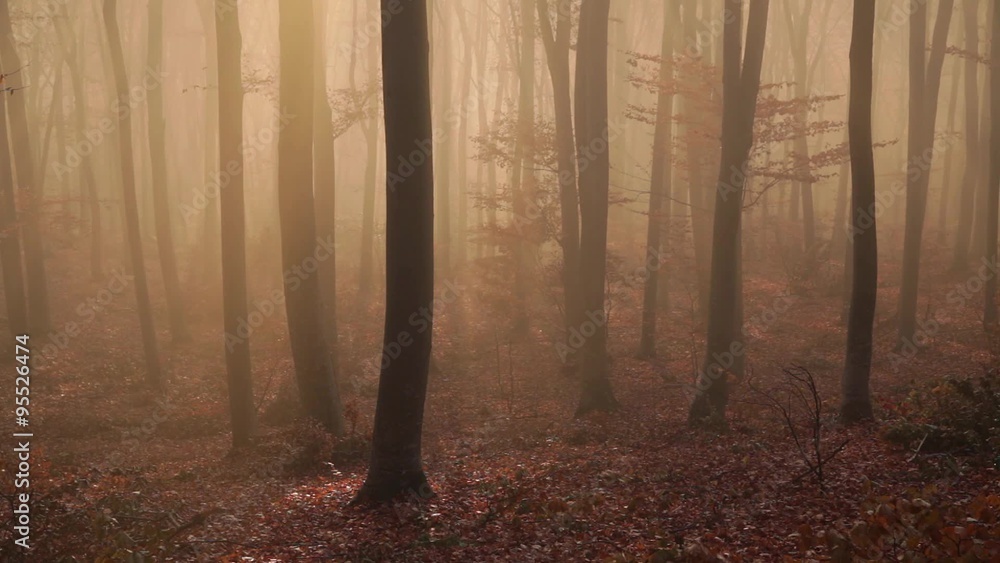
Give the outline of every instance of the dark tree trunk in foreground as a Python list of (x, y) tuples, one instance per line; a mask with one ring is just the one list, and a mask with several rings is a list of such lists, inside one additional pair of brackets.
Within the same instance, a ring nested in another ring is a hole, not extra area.
[[(386, 305), (382, 363), (373, 434), (371, 461), (367, 477), (354, 502), (386, 501), (404, 493), (427, 498), (432, 494), (422, 467), (421, 438), (431, 350), (433, 321), (430, 314), (422, 316), (416, 326), (408, 320), (421, 309), (432, 310), (434, 273), (434, 204), (433, 157), (428, 153), (425, 162), (404, 178), (394, 168), (414, 151), (414, 143), (432, 137), (427, 0), (414, 0), (405, 4), (383, 28), (382, 51), (387, 173), (386, 185)], [(398, 3), (393, 0), (382, 0), (383, 11)]]
[[(126, 226), (126, 234), (135, 286), (137, 305), (147, 369), (147, 380), (155, 388), (162, 388), (164, 383), (158, 357), (158, 347), (144, 261), (137, 201), (134, 157), (132, 143), (131, 112), (122, 110), (118, 112), (120, 134), (120, 160), (123, 185), (123, 201)], [(103, 16), (110, 52), (116, 89), (116, 108), (129, 108), (129, 88), (117, 19), (117, 0), (104, 0)]]
[(637, 356), (641, 358), (651, 358), (655, 356), (657, 303), (659, 293), (657, 284), (666, 282), (659, 277), (662, 225), (669, 218), (669, 199), (671, 191), (671, 158), (673, 127), (672, 107), (673, 103), (672, 81), (673, 67), (673, 40), (671, 31), (672, 15), (671, 5), (676, 3), (664, 2), (663, 31), (659, 70), (660, 90), (658, 96), (654, 134), (651, 179), (648, 213), (646, 260), (644, 264), (645, 283), (644, 288), (640, 343)]
[(4, 294), (9, 328), (14, 337), (28, 332), (27, 306), (24, 297), (25, 293), (20, 242), (21, 238), (14, 193), (13, 174), (9, 148), (6, 114), (6, 95), (0, 94), (0, 265), (2, 269)]
[(579, 204), (577, 186), (576, 153), (574, 137), (569, 58), (571, 34), (571, 6), (569, 0), (556, 0), (556, 30), (552, 31), (547, 0), (537, 0), (543, 43), (546, 51), (553, 91), (561, 224), (560, 241), (563, 253), (564, 318), (568, 338), (572, 328), (581, 322), (578, 281), (580, 250)]
[(318, 421), (336, 435), (343, 432), (343, 413), (325, 336), (319, 268), (322, 261), (332, 259), (330, 243), (317, 237), (316, 232), (313, 190), (313, 105), (314, 101), (313, 62), (313, 8), (311, 2), (281, 2), (279, 7), (280, 77), (279, 95), (282, 112), (295, 116), (279, 134), (278, 147), (279, 160), (278, 191), (285, 301), (290, 339), (300, 397), (306, 415)]
[(848, 423), (871, 419), (873, 415), (869, 382), (872, 361), (873, 331), (877, 292), (878, 263), (876, 218), (871, 216), (871, 225), (864, 224), (875, 204), (875, 176), (873, 150), (872, 128), (873, 52), (876, 8), (874, 3), (867, 0), (855, 0), (850, 62), (849, 136), (852, 180), (852, 218), (851, 241), (853, 245), (853, 277), (848, 326), (847, 347), (842, 385), (841, 419)]
[[(154, 217), (159, 256), (167, 303), (171, 335), (175, 341), (187, 341), (189, 336), (184, 317), (183, 303), (177, 265), (170, 213), (171, 205), (168, 192), (167, 175), (165, 127), (163, 91), (160, 86), (149, 89), (147, 102), (149, 143)], [(162, 75), (163, 59), (163, 0), (150, 0), (148, 6), (149, 22), (148, 53), (147, 68), (158, 76)]]
[[(994, 8), (992, 22), (992, 38), (991, 59), (994, 65), (991, 75), (990, 86), (991, 108), (990, 159), (991, 163), (987, 202), (988, 203), (986, 229), (986, 250), (984, 258), (986, 263), (996, 268), (998, 257), (998, 216), (1000, 204), (1000, 70), (996, 66), (1000, 58), (1000, 10)], [(985, 289), (984, 324), (988, 327), (996, 325), (998, 320), (997, 299), (998, 282), (996, 274), (987, 278)]]
[(577, 416), (596, 410), (609, 411), (619, 407), (610, 383), (607, 347), (607, 314), (605, 308), (605, 290), (609, 185), (610, 179), (610, 151), (608, 135), (608, 20), (611, 0), (583, 0), (580, 16), (575, 95), (576, 102), (575, 129), (578, 161), (586, 160), (589, 164), (579, 170), (581, 229), (580, 289), (583, 315), (581, 326), (576, 328), (585, 338), (580, 354), (582, 393), (576, 412)]
[(230, 181), (220, 193), (222, 269), (226, 368), (233, 442), (234, 447), (249, 445), (254, 433), (256, 414), (253, 392), (249, 335), (243, 339), (239, 334), (239, 325), (248, 317), (245, 240), (245, 209), (243, 176), (244, 162), (242, 149), (243, 129), (242, 38), (237, 5), (226, 0), (215, 0), (216, 7), (215, 16), (218, 41), (219, 131), (220, 164), (238, 172), (230, 175)]
[(714, 423), (724, 423), (728, 398), (728, 374), (742, 363), (743, 349), (740, 316), (740, 250), (743, 197), (748, 156), (753, 144), (753, 124), (758, 95), (770, 0), (751, 0), (745, 56), (742, 52), (742, 0), (727, 0), (725, 8), (730, 15), (724, 24), (722, 154), (716, 191), (716, 203), (712, 250), (712, 264), (706, 358), (697, 379), (696, 394), (689, 413), (689, 421), (695, 423), (708, 419)]
[[(50, 318), (44, 257), (44, 251), (40, 227), (40, 200), (43, 194), (40, 183), (36, 183), (36, 171), (30, 141), (25, 95), (8, 96), (8, 112), (14, 161), (16, 169), (16, 185), (27, 197), (22, 216), (23, 224), (24, 265), (26, 275), (29, 323), (31, 331), (39, 335), (46, 334), (50, 326)], [(16, 49), (10, 15), (8, 0), (0, 0), (0, 72), (12, 73), (23, 67)]]
[(922, 339), (917, 337), (917, 309), (922, 237), (926, 213), (938, 99), (947, 38), (955, 0), (941, 0), (935, 26), (929, 60), (926, 53), (927, 2), (918, 2), (910, 21), (909, 60), (910, 79), (907, 188), (903, 264), (899, 303), (899, 316), (898, 347), (916, 347)]

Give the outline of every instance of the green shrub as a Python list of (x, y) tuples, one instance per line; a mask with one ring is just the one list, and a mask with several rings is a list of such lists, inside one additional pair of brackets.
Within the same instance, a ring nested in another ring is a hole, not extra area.
[(970, 456), (984, 462), (1000, 465), (1000, 376), (997, 369), (991, 369), (978, 376), (970, 377), (950, 377), (934, 387), (916, 390), (900, 405), (888, 408), (897, 417), (892, 420), (886, 434), (887, 439), (922, 454), (945, 453)]

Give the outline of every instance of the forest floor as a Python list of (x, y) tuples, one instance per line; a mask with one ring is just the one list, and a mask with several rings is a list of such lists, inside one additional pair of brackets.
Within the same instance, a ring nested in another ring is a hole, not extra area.
[[(885, 440), (886, 431), (909, 413), (911, 391), (957, 375), (974, 375), (997, 363), (996, 346), (979, 324), (981, 293), (961, 302), (948, 297), (972, 275), (928, 270), (922, 289), (932, 323), (926, 348), (913, 358), (893, 356), (896, 265), (883, 266), (873, 382), (879, 422), (845, 429), (835, 422), (843, 348), (842, 298), (830, 290), (839, 267), (819, 268), (801, 283), (747, 277), (748, 379), (734, 386), (727, 431), (688, 428), (686, 384), (692, 379), (703, 332), (679, 297), (660, 324), (659, 361), (633, 359), (638, 336), (638, 291), (624, 290), (610, 317), (612, 379), (620, 411), (573, 419), (579, 384), (561, 368), (550, 330), (538, 328), (527, 339), (511, 343), (491, 322), (471, 319), (473, 290), (439, 316), (425, 427), (424, 457), (434, 496), (373, 508), (347, 506), (364, 477), (377, 382), (376, 364), (360, 359), (375, 355), (381, 335), (381, 308), (341, 311), (341, 366), (350, 434), (339, 441), (295, 418), (295, 397), (288, 393), (292, 370), (282, 310), (269, 314), (251, 336), (261, 419), (257, 443), (251, 451), (231, 453), (217, 295), (207, 289), (188, 295), (192, 341), (170, 346), (165, 314), (159, 314), (162, 361), (170, 377), (168, 395), (159, 398), (145, 388), (132, 290), (116, 292), (111, 278), (87, 282), (80, 263), (54, 264), (51, 292), (57, 328), (74, 321), (83, 328), (37, 366), (32, 383), (32, 529), (30, 561), (672, 561), (822, 560), (837, 556), (836, 541), (866, 541), (858, 536), (893, 517), (887, 507), (915, 512), (928, 501), (943, 519), (961, 513), (995, 525), (1000, 501), (1000, 470), (959, 455), (920, 453)], [(765, 403), (784, 380), (783, 367), (807, 367), (816, 378), (823, 401), (821, 451), (842, 450), (824, 464), (822, 483), (805, 466), (812, 444), (807, 412), (792, 413), (807, 455), (801, 455), (781, 417)], [(19, 560), (11, 541), (10, 508), (0, 509), (0, 560)], [(975, 535), (964, 521), (945, 530), (958, 551), (970, 551)], [(12, 453), (5, 444), (0, 492), (11, 494)], [(905, 551), (905, 537), (893, 548), (880, 538), (886, 558)], [(1, 404), (14, 404), (10, 384), (0, 389)], [(48, 339), (32, 337), (36, 355)], [(10, 437), (11, 420), (0, 424)]]

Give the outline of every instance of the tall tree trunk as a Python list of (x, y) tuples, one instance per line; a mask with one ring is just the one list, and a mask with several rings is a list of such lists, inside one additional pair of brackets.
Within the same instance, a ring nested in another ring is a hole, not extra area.
[[(979, 61), (970, 57), (965, 59), (964, 87), (965, 91), (965, 167), (961, 190), (958, 224), (952, 269), (956, 271), (964, 271), (968, 266), (968, 257), (974, 219), (974, 206), (979, 179), (980, 164), (979, 121), (978, 79)], [(964, 13), (965, 51), (978, 54), (979, 50), (978, 23), (977, 18), (980, 4), (977, 0), (965, 0)]]
[(676, 3), (666, 1), (663, 5), (663, 26), (659, 72), (659, 86), (654, 133), (651, 178), (647, 227), (647, 240), (644, 267), (645, 276), (640, 340), (638, 358), (653, 358), (656, 354), (656, 320), (659, 278), (661, 245), (662, 224), (669, 218), (669, 200), (671, 192), (673, 116), (673, 40), (671, 30), (673, 12), (670, 7)]
[[(803, 99), (810, 97), (816, 78), (816, 73), (826, 51), (825, 46), (830, 33), (828, 31), (830, 14), (835, 0), (824, 1), (819, 28), (824, 30), (820, 38), (813, 58), (807, 62), (808, 40), (812, 7), (819, 2), (808, 0), (796, 24), (799, 35), (797, 45), (793, 48), (796, 77), (795, 87), (798, 98)], [(816, 260), (817, 245), (815, 200), (812, 180), (801, 182), (804, 240), (807, 260)], [(804, 134), (797, 140), (797, 150), (807, 167), (805, 171), (811, 175), (811, 167), (808, 140), (808, 108), (803, 106), (797, 118)], [(790, 12), (786, 12), (789, 17), (789, 24), (792, 20)], [(821, 106), (819, 120), (823, 121)]]
[(926, 213), (928, 190), (939, 92), (948, 31), (954, 6), (954, 0), (941, 0), (935, 26), (929, 60), (925, 60), (927, 16), (927, 3), (919, 3), (910, 19), (909, 55), (910, 59), (910, 96), (908, 144), (908, 161), (906, 211), (902, 281), (900, 289), (898, 347), (914, 346), (917, 327), (917, 308), (922, 236)]
[(468, 203), (469, 199), (468, 164), (468, 147), (469, 139), (468, 134), (470, 115), (470, 102), (469, 98), (471, 93), (473, 62), (473, 38), (467, 24), (465, 13), (466, 7), (460, 2), (456, 2), (454, 6), (462, 34), (464, 47), (464, 56), (460, 81), (461, 93), (458, 107), (450, 110), (460, 112), (459, 118), (459, 128), (457, 133), (458, 145), (458, 153), (456, 158), (458, 167), (457, 192), (458, 206), (457, 223), (454, 233), (458, 243), (454, 249), (455, 257), (454, 262), (460, 268), (466, 263), (468, 252)]
[[(45, 198), (47, 176), (45, 172), (48, 167), (52, 144), (52, 138), (59, 130), (58, 123), (61, 117), (63, 75), (60, 70), (55, 70), (53, 74), (51, 96), (45, 132), (40, 148), (40, 157), (37, 162), (38, 166), (35, 175), (38, 180), (38, 192), (41, 198)], [(61, 60), (55, 63), (56, 69), (61, 68), (62, 64)]]
[[(31, 147), (25, 99), (25, 95), (13, 95), (8, 98), (8, 111), (16, 176), (16, 185), (25, 195), (26, 204), (22, 214), (23, 222), (23, 232), (24, 260), (27, 288), (29, 324), (31, 331), (37, 334), (46, 334), (50, 326), (50, 316), (44, 258), (44, 247), (41, 233), (40, 220), (42, 192), (40, 182), (36, 183), (34, 162)], [(15, 45), (8, 0), (0, 0), (0, 69), (9, 74), (23, 67)]]
[[(489, 8), (480, 4), (477, 13), (477, 35), (479, 42), (476, 54), (477, 126), (479, 136), (488, 135), (489, 128), (486, 76), (490, 52), (489, 16), (490, 12)], [(486, 216), (484, 203), (486, 195), (486, 187), (489, 164), (479, 159), (477, 168), (476, 209), (476, 248), (475, 259), (479, 260), (486, 256), (486, 245), (483, 230), (486, 224)], [(497, 74), (502, 77), (503, 73), (502, 69), (498, 69)], [(495, 181), (495, 167), (492, 175)]]
[[(85, 92), (81, 75), (85, 72), (85, 56), (79, 56), (72, 32), (67, 24), (68, 18), (63, 6), (55, 25), (56, 35), (63, 55), (68, 64), (75, 105), (74, 118), (76, 145), (83, 140), (86, 129), (86, 115), (87, 109)], [(80, 195), (87, 203), (91, 236), (90, 270), (92, 279), (101, 279), (103, 267), (103, 251), (101, 209), (98, 188), (92, 157), (93, 151), (86, 151), (79, 155), (82, 178), (80, 183), (85, 186), (86, 193)]]
[(324, 327), (334, 373), (334, 379), (338, 380), (338, 340), (336, 274), (336, 167), (335, 140), (333, 128), (333, 113), (327, 93), (326, 46), (326, 32), (328, 23), (327, 6), (325, 0), (315, 0), (314, 6), (315, 44), (314, 75), (313, 182), (317, 236), (331, 247), (330, 256), (320, 263), (319, 271), (324, 309), (323, 313)]
[[(990, 73), (991, 124), (990, 145), (991, 162), (987, 201), (986, 246), (984, 262), (995, 270), (998, 263), (998, 214), (1000, 206), (1000, 70), (996, 65), (1000, 58), (1000, 11), (994, 7), (992, 22), (991, 59), (994, 65)], [(984, 323), (986, 327), (995, 327), (998, 320), (997, 300), (998, 284), (997, 275), (988, 276), (985, 286)]]
[[(629, 18), (631, 10), (628, 2), (611, 2), (609, 21), (608, 69), (609, 79), (609, 117), (623, 115), (632, 89), (629, 84), (628, 75), (632, 70), (628, 63), (628, 53), (631, 49), (630, 42), (634, 39), (629, 36)], [(616, 152), (611, 155), (611, 168), (609, 184), (628, 187), (631, 179), (623, 173), (626, 161), (623, 153)]]
[[(385, 117), (387, 177), (386, 202), (386, 303), (383, 351), (386, 355), (401, 345), (398, 355), (387, 356), (382, 363), (373, 434), (371, 462), (365, 482), (354, 502), (389, 500), (405, 492), (425, 497), (432, 495), (422, 466), (421, 439), (433, 330), (432, 313), (421, 316), (417, 312), (431, 310), (434, 287), (434, 204), (433, 154), (426, 154), (427, 160), (410, 175), (399, 179), (393, 168), (414, 150), (415, 139), (430, 139), (432, 131), (429, 56), (426, 0), (414, 0), (403, 5), (383, 29), (383, 89)], [(383, 11), (398, 3), (394, 0), (382, 0)], [(421, 317), (415, 327), (410, 321), (415, 315)]]
[[(788, 220), (792, 223), (799, 223), (802, 208), (801, 201), (802, 192), (798, 183), (792, 182), (790, 186), (790, 194), (788, 212)], [(795, 142), (791, 141), (786, 144), (786, 154), (794, 154), (794, 150)]]
[[(496, 35), (495, 46), (497, 54), (497, 64), (499, 76), (492, 111), (492, 129), (499, 129), (503, 115), (505, 96), (511, 74), (510, 67), (515, 64), (516, 58), (511, 53), (509, 43), (513, 42), (510, 38), (505, 17), (509, 4), (505, 2), (500, 5), (499, 31)], [(495, 240), (499, 233), (498, 229), (497, 210), (499, 203), (499, 183), (497, 166), (494, 158), (489, 161), (487, 169), (487, 194), (486, 229), (490, 239)], [(492, 243), (487, 246), (487, 256), (492, 257), (496, 255), (497, 245)]]
[[(100, 176), (106, 179), (108, 186), (104, 191), (108, 196), (108, 212), (103, 216), (110, 220), (104, 233), (112, 233), (112, 241), (117, 233), (126, 233), (124, 206), (119, 198), (114, 195), (119, 194), (124, 190), (124, 180), (122, 176), (121, 150), (117, 148), (122, 145), (122, 135), (121, 126), (113, 127), (108, 139), (112, 147), (116, 149), (106, 153), (104, 161), (104, 173)], [(100, 48), (99, 52), (101, 61), (100, 75), (104, 86), (108, 92), (116, 92), (113, 64), (110, 49)], [(129, 248), (125, 235), (121, 238), (122, 244), (117, 246), (117, 259), (122, 262), (126, 273), (132, 274), (132, 266), (129, 256)], [(103, 2), (93, 2), (96, 18), (102, 19)]]
[[(436, 203), (438, 224), (437, 246), (439, 251), (437, 255), (441, 274), (448, 277), (451, 273), (452, 225), (451, 215), (452, 199), (451, 193), (452, 185), (453, 152), (452, 133), (448, 130), (441, 140), (441, 146), (436, 161), (438, 181), (436, 185), (438, 192)], [(440, 127), (445, 128), (452, 124), (446, 122), (448, 114), (453, 111), (452, 48), (451, 29), (447, 24), (449, 11), (441, 8), (441, 1), (432, 2), (432, 8), (439, 21), (438, 33), (441, 52), (434, 52), (434, 65), (438, 67), (441, 79), (440, 86), (434, 89), (440, 94), (440, 106), (432, 100), (436, 107), (434, 113)]]
[[(67, 117), (64, 105), (65, 97), (63, 93), (64, 66), (72, 66), (75, 61), (68, 61), (60, 54), (60, 60), (57, 73), (57, 84), (59, 84), (59, 96), (54, 98), (55, 108), (55, 137), (56, 163), (52, 166), (53, 170), (57, 164), (66, 163), (67, 149), (67, 132), (66, 123)], [(73, 189), (72, 177), (64, 175), (56, 175), (56, 181), (60, 191), (62, 216), (72, 223), (69, 232), (75, 237), (79, 236), (78, 228), (83, 214), (73, 209), (74, 197), (72, 193)], [(44, 175), (46, 167), (40, 168), (40, 174)]]
[[(671, 189), (664, 194), (660, 212), (664, 218), (660, 223), (661, 230), (660, 239), (660, 255), (657, 263), (661, 269), (665, 264), (669, 253), (668, 249), (673, 245), (672, 235), (675, 231), (673, 219), (678, 212), (677, 210), (686, 207), (686, 190), (680, 186), (677, 180), (679, 176), (677, 169), (672, 166), (671, 176), (669, 183)], [(670, 311), (669, 272), (663, 271), (657, 280), (657, 293), (656, 304), (659, 309), (665, 313)], [(671, 144), (671, 152), (673, 149), (673, 144)]]
[[(802, 13), (793, 18), (792, 10), (793, 2), (786, 2), (784, 11), (792, 48), (792, 58), (794, 70), (794, 96), (801, 100), (808, 97), (811, 80), (807, 56), (811, 11), (816, 2), (815, 0), (807, 0), (803, 6)], [(795, 181), (792, 188), (801, 205), (803, 224), (803, 244), (807, 260), (811, 257), (816, 241), (816, 231), (812, 181)], [(804, 105), (795, 117), (800, 131), (794, 142), (795, 155), (803, 168), (802, 172), (808, 175), (810, 158), (808, 140), (808, 108)], [(822, 53), (816, 53), (818, 58)]]
[[(377, 179), (379, 128), (376, 112), (372, 110), (365, 128), (366, 140), (366, 159), (364, 180), (365, 184), (363, 201), (359, 284), (360, 304), (367, 304), (372, 292), (374, 281), (374, 266), (373, 255), (375, 243), (375, 203), (377, 188)], [(373, 87), (378, 83), (380, 70), (378, 64), (378, 41), (369, 37), (369, 44), (366, 51), (369, 81), (367, 87)]]
[(580, 253), (579, 203), (577, 185), (576, 152), (574, 137), (569, 58), (571, 35), (571, 19), (572, 6), (570, 0), (557, 0), (556, 11), (556, 28), (553, 34), (549, 16), (548, 0), (537, 0), (537, 6), (553, 89), (560, 211), (560, 242), (563, 254), (564, 320), (568, 339), (573, 327), (582, 322), (578, 282)]
[(0, 94), (0, 234), (0, 261), (8, 323), (12, 336), (26, 334), (29, 328), (28, 321), (27, 303), (24, 299), (25, 292), (21, 251), (21, 229), (19, 225), (14, 192), (13, 172), (10, 158), (6, 112), (6, 95)]
[[(696, 277), (698, 319), (704, 319), (708, 310), (711, 269), (711, 201), (709, 201), (707, 186), (703, 185), (704, 156), (700, 148), (698, 127), (701, 116), (698, 107), (699, 102), (692, 99), (690, 95), (682, 97), (683, 113), (688, 123), (685, 128), (687, 159), (689, 163), (689, 181), (688, 185), (690, 215)], [(710, 47), (702, 44), (699, 28), (701, 24), (697, 15), (697, 0), (683, 0), (683, 12), (684, 44), (688, 46), (688, 55), (694, 57), (706, 56), (702, 49)], [(694, 76), (688, 76), (683, 79), (693, 81), (699, 78)]]
[[(217, 97), (210, 94), (214, 81), (218, 76), (218, 40), (212, 14), (213, 3), (207, 0), (198, 0), (194, 3), (198, 6), (204, 33), (206, 60), (205, 73), (207, 88), (205, 92), (204, 167), (204, 178), (206, 183), (211, 181), (211, 176), (221, 165), (216, 160), (219, 154), (216, 123), (220, 109), (217, 104)], [(219, 200), (214, 197), (209, 197), (206, 202), (202, 241), (198, 249), (202, 261), (201, 280), (205, 283), (214, 283), (220, 277), (220, 241), (218, 237), (220, 220)]]
[(534, 98), (535, 28), (535, 8), (531, 0), (520, 0), (520, 35), (519, 89), (517, 131), (512, 167), (512, 180), (511, 185), (513, 238), (512, 243), (512, 255), (514, 263), (514, 297), (516, 302), (512, 329), (515, 334), (526, 335), (529, 327), (528, 304), (528, 285), (529, 249), (536, 227), (528, 216), (527, 207), (534, 190), (534, 121), (535, 117)]
[[(989, 181), (991, 162), (991, 158), (979, 158), (979, 164), (974, 209), (973, 232), (970, 244), (970, 253), (974, 256), (983, 256), (986, 252), (985, 236), (986, 230), (989, 190)], [(980, 98), (981, 102), (979, 112), (979, 154), (988, 156), (990, 152), (991, 107), (990, 88), (990, 80), (988, 76), (983, 82)], [(989, 3), (986, 8), (988, 16), (986, 21), (990, 21), (994, 9), (994, 3)]]
[(284, 291), (290, 341), (301, 400), (306, 414), (318, 421), (335, 434), (343, 433), (343, 414), (325, 334), (323, 315), (324, 308), (320, 282), (319, 263), (333, 258), (333, 241), (317, 237), (313, 189), (314, 38), (312, 2), (281, 2), (279, 6), (279, 34), (281, 71), (279, 93), (281, 110), (294, 116), (279, 134), (278, 197), (281, 233)]
[[(847, 216), (847, 210), (848, 190), (850, 185), (851, 175), (851, 164), (849, 157), (839, 166), (838, 177), (838, 184), (833, 225), (833, 230), (831, 235), (830, 256), (834, 257), (842, 255), (847, 242), (846, 234), (850, 220)], [(845, 143), (849, 143), (849, 129), (845, 127), (844, 138)]]
[[(171, 207), (168, 193), (164, 107), (162, 88), (156, 87), (148, 90), (147, 106), (150, 159), (152, 170), (152, 191), (157, 242), (169, 316), (170, 330), (174, 341), (184, 341), (190, 338), (184, 318), (184, 307), (178, 274), (170, 211)], [(148, 0), (149, 28), (147, 60), (148, 69), (162, 77), (163, 67), (163, 0)]]
[(713, 423), (724, 423), (728, 394), (727, 374), (740, 364), (744, 351), (739, 323), (741, 274), (739, 270), (742, 214), (745, 174), (732, 171), (745, 171), (753, 140), (753, 124), (760, 83), (762, 61), (766, 35), (769, 0), (751, 0), (745, 54), (742, 54), (742, 0), (726, 0), (727, 17), (724, 26), (723, 53), (723, 103), (722, 154), (716, 191), (715, 223), (713, 228), (712, 267), (706, 359), (697, 382), (697, 391), (689, 415), (689, 422), (696, 423), (708, 418)]
[(580, 283), (583, 324), (577, 328), (583, 335), (592, 334), (586, 338), (581, 349), (582, 394), (576, 412), (577, 416), (596, 410), (609, 411), (619, 407), (610, 383), (607, 347), (607, 313), (605, 309), (605, 290), (610, 169), (610, 151), (608, 133), (608, 22), (611, 0), (583, 0), (580, 16), (575, 93), (575, 134), (578, 161), (584, 158), (589, 164), (579, 169), (579, 186), (581, 229)]
[(842, 384), (842, 401), (840, 409), (842, 420), (849, 423), (872, 418), (873, 414), (869, 384), (873, 344), (873, 327), (877, 297), (878, 261), (876, 217), (871, 217), (871, 225), (863, 224), (875, 204), (875, 179), (872, 130), (873, 53), (876, 3), (865, 0), (855, 0), (850, 58), (850, 80), (849, 125), (852, 183), (852, 217), (851, 242), (854, 248), (852, 293), (848, 325), (847, 346)]
[(249, 336), (243, 338), (238, 335), (240, 322), (246, 322), (248, 314), (247, 298), (244, 182), (243, 177), (244, 161), (242, 149), (243, 129), (242, 40), (238, 5), (228, 0), (215, 0), (215, 21), (218, 50), (219, 145), (220, 149), (220, 163), (227, 163), (227, 168), (235, 171), (225, 189), (220, 191), (222, 270), (225, 342), (225, 353), (233, 443), (234, 447), (241, 447), (249, 444), (254, 434), (256, 414), (254, 401)]
[[(940, 244), (944, 245), (947, 239), (946, 231), (948, 211), (951, 193), (950, 187), (952, 183), (953, 176), (952, 171), (955, 159), (955, 151), (948, 151), (945, 157), (945, 161), (941, 184), (939, 204), (938, 229), (937, 239)], [(956, 69), (956, 76), (952, 76), (952, 84), (947, 111), (947, 131), (950, 133), (956, 131), (957, 102), (959, 95), (959, 82)]]
[(147, 370), (147, 380), (154, 388), (162, 389), (165, 383), (158, 358), (158, 347), (143, 255), (143, 246), (141, 238), (136, 189), (136, 174), (132, 144), (131, 111), (126, 111), (129, 106), (129, 87), (120, 35), (117, 22), (117, 0), (104, 0), (103, 14), (114, 75), (116, 94), (115, 106), (121, 131), (120, 141), (121, 171), (123, 182), (123, 199), (126, 227), (126, 234), (133, 272), (136, 297)]

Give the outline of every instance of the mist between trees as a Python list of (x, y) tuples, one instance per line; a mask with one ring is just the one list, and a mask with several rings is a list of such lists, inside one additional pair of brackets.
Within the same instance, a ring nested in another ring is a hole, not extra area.
[[(0, 560), (661, 561), (768, 560), (994, 560), (998, 557), (1000, 354), (998, 244), (1000, 237), (1000, 14), (995, 3), (972, 0), (177, 0), (0, 0), (0, 324), (18, 352), (0, 361), (16, 379), (0, 395), (17, 413), (2, 428), (30, 435), (31, 491), (0, 482), (18, 526), (0, 527)], [(23, 474), (22, 460), (1, 447), (0, 475)]]

